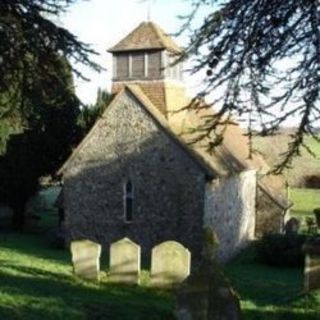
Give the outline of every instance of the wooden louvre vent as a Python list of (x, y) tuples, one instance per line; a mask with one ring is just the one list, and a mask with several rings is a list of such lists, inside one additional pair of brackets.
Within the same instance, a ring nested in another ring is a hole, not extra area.
[(135, 78), (139, 78), (144, 77), (145, 73), (145, 69), (144, 64), (145, 64), (144, 60), (145, 54), (144, 56), (144, 52), (135, 52), (131, 54), (132, 56), (132, 77)]
[(148, 55), (148, 76), (151, 77), (159, 77), (161, 74), (161, 52), (159, 51), (155, 51), (157, 52), (150, 52)]
[(116, 77), (119, 78), (127, 78), (129, 75), (129, 58), (127, 53), (121, 53), (116, 55)]

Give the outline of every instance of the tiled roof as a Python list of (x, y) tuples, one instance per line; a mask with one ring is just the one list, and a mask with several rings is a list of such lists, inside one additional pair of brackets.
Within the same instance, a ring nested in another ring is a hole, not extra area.
[(159, 26), (152, 22), (143, 22), (139, 25), (130, 33), (123, 39), (114, 46), (107, 51), (112, 52), (116, 52), (131, 51), (149, 49), (166, 49), (174, 53), (181, 53), (182, 49), (173, 41), (171, 37), (162, 30)]
[[(285, 187), (284, 179), (280, 176), (267, 174), (271, 169), (261, 155), (253, 154), (249, 158), (249, 138), (243, 132), (238, 124), (229, 124), (226, 129), (223, 136), (223, 142), (214, 148), (213, 152), (208, 153), (207, 149), (209, 138), (192, 144), (193, 149), (201, 153), (202, 157), (206, 158), (208, 164), (221, 176), (227, 176), (231, 174), (253, 169), (257, 171), (259, 177), (257, 182), (260, 189), (267, 194), (275, 202), (284, 209), (286, 209), (291, 206), (291, 203), (283, 193), (284, 185)], [(195, 111), (189, 112), (185, 124), (185, 131), (190, 133), (182, 134), (182, 139), (188, 144), (198, 136), (199, 132), (190, 131), (190, 128), (196, 128), (201, 127), (208, 118), (214, 114), (214, 109), (210, 107)]]

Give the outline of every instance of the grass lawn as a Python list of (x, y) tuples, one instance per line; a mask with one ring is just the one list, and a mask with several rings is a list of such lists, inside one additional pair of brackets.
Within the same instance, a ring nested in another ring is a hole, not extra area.
[[(82, 281), (73, 277), (72, 273), (69, 252), (49, 249), (46, 242), (41, 235), (35, 235), (9, 233), (0, 235), (0, 319), (56, 319), (81, 319), (140, 320), (173, 319), (174, 299), (169, 293), (159, 292), (143, 287), (124, 287), (107, 284), (105, 274), (100, 284)], [(302, 269), (280, 269), (258, 264), (254, 261), (252, 251), (248, 250), (226, 266), (227, 274), (241, 297), (241, 303), (245, 318), (251, 320), (305, 319), (310, 320), (320, 319), (320, 291), (308, 296), (301, 295), (303, 279)], [(102, 270), (106, 270), (106, 264), (103, 260)]]
[(0, 319), (21, 319), (26, 320), (47, 319), (91, 319), (129, 320), (142, 319), (148, 320), (165, 319), (174, 319), (172, 314), (173, 306), (173, 300), (168, 294), (160, 293), (144, 287), (120, 287), (109, 284), (104, 281), (100, 285), (75, 279), (72, 275), (69, 253), (65, 251), (60, 251), (53, 249), (48, 249), (46, 242), (39, 236), (8, 233), (0, 235)]
[[(0, 319), (29, 319), (33, 320), (42, 319), (71, 319), (150, 320), (166, 320), (175, 319), (173, 315), (174, 305), (174, 297), (168, 293), (160, 292), (144, 287), (122, 287), (109, 284), (106, 280), (106, 273), (102, 274), (102, 282), (98, 284), (83, 281), (73, 277), (69, 252), (50, 248), (43, 234), (32, 235), (26, 234), (7, 233), (0, 235)], [(288, 269), (274, 268), (257, 263), (254, 259), (253, 250), (248, 250), (226, 266), (226, 272), (241, 299), (241, 306), (244, 313), (244, 319), (253, 320), (292, 320), (304, 319), (309, 320), (320, 319), (320, 291), (307, 295), (302, 295), (303, 281), (303, 272), (299, 269)], [(310, 214), (315, 207), (320, 207), (320, 190), (293, 189), (291, 194), (295, 204), (291, 214), (302, 216)], [(57, 216), (55, 210), (49, 209), (42, 213), (41, 226), (40, 230), (46, 230), (51, 226), (57, 224)], [(106, 270), (107, 265), (106, 261), (102, 261), (101, 269)], [(44, 195), (53, 198), (55, 194), (47, 191)]]
[(303, 295), (303, 271), (300, 269), (293, 269), (277, 268), (257, 263), (254, 259), (254, 254), (252, 250), (248, 250), (226, 266), (226, 272), (232, 284), (239, 294), (241, 299), (241, 305), (245, 319), (252, 320), (313, 320), (320, 319), (320, 290), (308, 295)]
[(320, 208), (320, 189), (312, 189), (292, 188), (294, 189), (290, 189), (290, 197), (294, 204), (293, 208), (291, 210), (292, 215), (299, 216), (312, 215), (314, 218), (313, 211), (316, 208)]

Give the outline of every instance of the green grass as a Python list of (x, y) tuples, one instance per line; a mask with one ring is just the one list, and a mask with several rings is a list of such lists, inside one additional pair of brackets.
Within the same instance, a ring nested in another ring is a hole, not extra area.
[[(24, 319), (28, 320), (47, 319), (81, 319), (140, 320), (173, 319), (174, 299), (169, 293), (153, 290), (144, 286), (140, 287), (125, 287), (113, 285), (107, 282), (105, 273), (103, 273), (101, 284), (83, 281), (73, 277), (69, 253), (65, 251), (50, 249), (41, 235), (8, 233), (0, 235), (0, 319)], [(313, 320), (320, 318), (320, 291), (309, 295), (302, 295), (303, 273), (301, 269), (288, 269), (274, 268), (257, 263), (254, 259), (254, 255), (252, 249), (245, 252), (226, 266), (226, 271), (233, 285), (240, 295), (242, 308), (246, 319), (269, 320), (291, 319), (296, 320), (300, 319)], [(106, 271), (106, 261), (103, 260), (101, 269)]]
[(290, 191), (290, 198), (294, 204), (290, 211), (290, 216), (296, 217), (300, 220), (302, 224), (301, 226), (303, 231), (307, 231), (306, 218), (309, 217), (315, 220), (315, 216), (313, 212), (314, 208), (320, 208), (320, 189), (291, 188)]
[(227, 265), (226, 272), (230, 279), (232, 284), (239, 294), (241, 299), (241, 307), (243, 311), (245, 319), (250, 320), (313, 320), (320, 319), (320, 291), (316, 291), (308, 295), (302, 294), (303, 275), (303, 271), (299, 269), (294, 269), (276, 268), (257, 263), (254, 259), (254, 252), (250, 250), (241, 255), (229, 264)]
[(320, 189), (310, 189), (294, 188), (290, 190), (290, 199), (294, 202), (294, 206), (291, 210), (292, 215), (299, 216), (313, 215), (313, 210), (316, 208), (320, 208)]
[(69, 255), (68, 251), (59, 251), (48, 248), (46, 242), (38, 236), (9, 233), (0, 237), (0, 319), (55, 319), (110, 319), (114, 320), (139, 319), (151, 320), (162, 319), (173, 319), (173, 300), (167, 293), (159, 292), (143, 287), (121, 287), (112, 285), (106, 282), (105, 276), (100, 284), (82, 281), (73, 277)]
[[(139, 287), (123, 287), (112, 285), (107, 282), (106, 272), (102, 272), (102, 280), (100, 284), (83, 281), (73, 277), (69, 252), (51, 249), (43, 234), (32, 235), (26, 234), (7, 233), (0, 236), (0, 319), (29, 319), (33, 320), (42, 319), (105, 319), (116, 320), (125, 319), (140, 320), (173, 319), (174, 299), (169, 293), (155, 291), (145, 286)], [(303, 272), (299, 269), (287, 269), (275, 268), (257, 263), (254, 259), (254, 254), (252, 249), (243, 253), (226, 267), (227, 274), (241, 298), (241, 306), (246, 320), (298, 320), (302, 319), (311, 320), (320, 319), (320, 290), (308, 295), (302, 295), (303, 279)], [(291, 213), (301, 217), (312, 213), (313, 208), (320, 206), (320, 190), (292, 189), (291, 197), (295, 203)], [(57, 214), (51, 207), (41, 213), (40, 230), (46, 230), (51, 226), (57, 226)], [(46, 189), (45, 195), (51, 201), (57, 194)], [(107, 262), (104, 253), (101, 267), (103, 271), (107, 270)], [(143, 271), (143, 283), (147, 283), (148, 273)]]

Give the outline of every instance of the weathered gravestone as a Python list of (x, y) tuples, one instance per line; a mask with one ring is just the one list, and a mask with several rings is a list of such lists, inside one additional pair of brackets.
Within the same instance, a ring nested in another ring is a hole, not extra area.
[(285, 233), (288, 234), (298, 234), (300, 227), (300, 220), (299, 220), (296, 218), (292, 217), (286, 222), (285, 227)]
[(305, 258), (304, 281), (304, 286), (306, 291), (308, 291), (320, 288), (320, 238), (316, 243), (310, 244), (312, 243), (308, 243), (304, 245), (303, 249), (305, 253)]
[(72, 241), (70, 246), (71, 250), (73, 266), (74, 274), (82, 278), (90, 280), (99, 280), (100, 262), (101, 249), (101, 245), (89, 240), (78, 240), (76, 241)]
[(241, 320), (241, 312), (239, 298), (225, 277), (221, 269), (216, 262), (216, 253), (218, 246), (218, 240), (215, 234), (210, 227), (206, 227), (204, 232), (202, 256), (200, 265), (193, 274), (190, 275), (179, 287), (176, 293), (176, 316), (178, 320)]
[(132, 284), (139, 284), (140, 279), (141, 251), (140, 246), (136, 244), (126, 237), (110, 245), (110, 281), (115, 283)]
[(218, 267), (209, 265), (205, 266), (203, 265), (198, 269), (196, 273), (191, 275), (186, 281), (181, 284), (177, 292), (176, 301), (177, 301), (176, 312), (176, 316), (178, 320), (241, 320), (241, 312), (239, 298), (221, 272)]
[(188, 277), (190, 273), (191, 255), (189, 250), (182, 245), (177, 242), (173, 241), (166, 241), (154, 247), (152, 251), (151, 274), (151, 285), (157, 287), (170, 287), (183, 281)]

